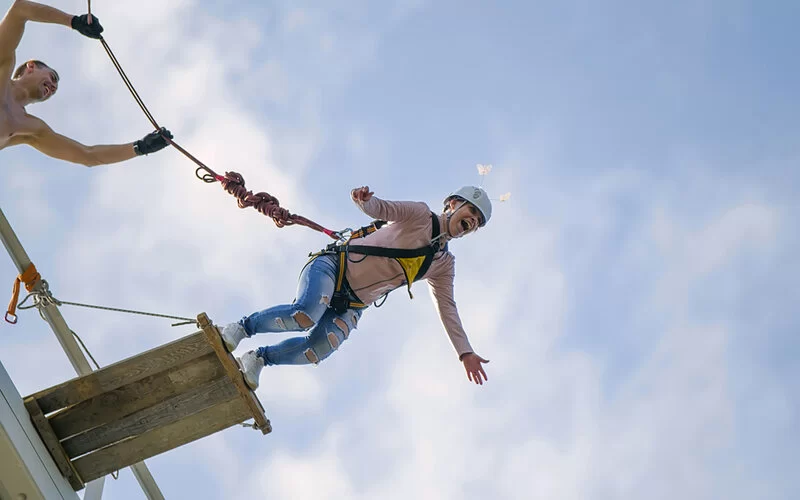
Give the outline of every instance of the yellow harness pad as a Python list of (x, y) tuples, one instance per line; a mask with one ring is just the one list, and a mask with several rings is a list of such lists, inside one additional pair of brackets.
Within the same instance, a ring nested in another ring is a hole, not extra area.
[(419, 257), (407, 258), (397, 258), (395, 259), (401, 266), (404, 270), (409, 288), (414, 281), (421, 267), (425, 260), (426, 256), (417, 256)]

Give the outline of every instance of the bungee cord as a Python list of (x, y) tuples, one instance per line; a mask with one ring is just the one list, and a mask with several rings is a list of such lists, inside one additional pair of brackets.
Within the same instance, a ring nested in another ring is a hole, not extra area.
[[(164, 139), (168, 143), (197, 165), (195, 172), (196, 177), (204, 182), (209, 183), (219, 182), (225, 191), (237, 198), (237, 203), (240, 208), (252, 207), (264, 215), (271, 218), (278, 228), (294, 225), (301, 225), (323, 233), (336, 240), (342, 240), (340, 232), (330, 230), (319, 224), (305, 217), (291, 213), (285, 208), (280, 206), (279, 199), (265, 192), (254, 193), (246, 188), (243, 176), (236, 172), (228, 172), (223, 176), (217, 173), (173, 140), (158, 123), (136, 90), (104, 37), (100, 36), (99, 39), (109, 58), (136, 102), (154, 128)], [(88, 18), (91, 23), (91, 0), (88, 0)]]

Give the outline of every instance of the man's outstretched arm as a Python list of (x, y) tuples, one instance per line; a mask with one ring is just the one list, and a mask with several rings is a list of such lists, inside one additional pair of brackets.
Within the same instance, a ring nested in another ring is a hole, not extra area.
[(24, 0), (15, 0), (0, 23), (0, 60), (7, 61), (14, 58), (14, 54), (22, 38), (26, 21), (60, 24), (67, 26), (71, 26), (73, 16), (52, 7)]
[(168, 144), (162, 134), (172, 139), (172, 134), (166, 129), (150, 133), (141, 140), (126, 144), (86, 146), (74, 140), (55, 132), (42, 120), (37, 119), (37, 127), (35, 133), (28, 135), (18, 136), (13, 139), (13, 144), (28, 144), (43, 153), (54, 158), (91, 167), (101, 165), (116, 163), (131, 159), (138, 155), (144, 155), (161, 150)]
[(12, 67), (15, 52), (23, 35), (25, 23), (29, 21), (54, 24), (60, 24), (77, 30), (88, 37), (99, 38), (103, 29), (98, 19), (93, 16), (92, 23), (88, 23), (88, 15), (74, 16), (53, 7), (25, 0), (15, 0), (0, 23), (0, 61), (5, 62), (12, 61)]
[(30, 21), (64, 25), (70, 27), (91, 38), (100, 38), (103, 29), (97, 18), (93, 16), (90, 23), (88, 15), (73, 16), (50, 6), (24, 0), (15, 0), (0, 23), (0, 81), (0, 88), (3, 88), (6, 80), (11, 78), (15, 63), (15, 53), (23, 35), (26, 21)]

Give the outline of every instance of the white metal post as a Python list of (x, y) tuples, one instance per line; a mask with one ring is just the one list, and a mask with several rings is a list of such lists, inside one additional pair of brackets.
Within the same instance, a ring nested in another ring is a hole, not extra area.
[[(80, 375), (85, 375), (93, 371), (91, 366), (75, 339), (71, 330), (67, 325), (57, 306), (50, 304), (41, 308), (42, 314), (55, 334), (76, 372)], [(21, 244), (1, 209), (0, 210), (0, 238), (20, 274), (24, 272), (32, 262)], [(133, 472), (149, 500), (164, 500), (163, 496), (144, 462), (140, 462), (131, 466)], [(99, 493), (102, 494), (102, 478), (88, 484), (98, 483), (91, 488), (95, 493), (99, 488)], [(41, 290), (41, 283), (37, 283), (35, 290)]]
[(84, 492), (83, 500), (101, 500), (103, 492), (104, 484), (104, 478), (99, 478), (86, 484), (85, 494)]

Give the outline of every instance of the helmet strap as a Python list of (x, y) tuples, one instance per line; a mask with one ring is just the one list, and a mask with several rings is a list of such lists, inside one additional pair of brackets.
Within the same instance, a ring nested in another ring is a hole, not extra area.
[(469, 202), (459, 197), (454, 199), (461, 203), (451, 210), (449, 201), (445, 206), (445, 210), (444, 212), (446, 216), (445, 225), (445, 230), (441, 232), (440, 236), (446, 234), (449, 239), (457, 239), (450, 233), (450, 222), (453, 215), (460, 209), (465, 206)]

